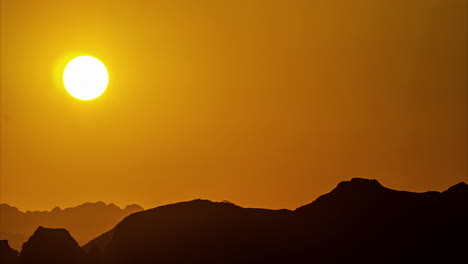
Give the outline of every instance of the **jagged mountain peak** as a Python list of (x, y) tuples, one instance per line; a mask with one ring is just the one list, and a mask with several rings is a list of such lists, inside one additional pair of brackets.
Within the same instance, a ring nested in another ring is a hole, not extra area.
[(138, 205), (131, 205), (122, 209), (113, 204), (107, 204), (100, 201), (98, 202), (89, 202), (73, 207), (69, 207), (63, 209), (57, 206), (50, 211), (35, 211), (23, 212), (14, 207), (5, 204), (1, 204), (0, 209), (0, 230), (2, 239), (9, 239), (10, 244), (14, 249), (19, 250), (28, 237), (36, 230), (38, 226), (53, 227), (63, 227), (70, 231), (75, 237), (78, 243), (82, 245), (113, 227), (122, 219), (132, 213), (144, 210)]

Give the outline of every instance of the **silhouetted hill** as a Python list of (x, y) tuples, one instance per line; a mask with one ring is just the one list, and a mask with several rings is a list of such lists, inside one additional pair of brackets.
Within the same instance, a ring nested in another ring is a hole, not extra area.
[(232, 204), (211, 202), (206, 200), (195, 200), (156, 208), (131, 215), (124, 219), (114, 230), (114, 234), (105, 252), (111, 263), (166, 263), (174, 261), (176, 263), (228, 263), (232, 262), (241, 263), (251, 262), (256, 263), (264, 261), (266, 256), (289, 242), (284, 235), (277, 231), (289, 223), (293, 212), (286, 210), (272, 210), (244, 208)]
[(329, 193), (321, 196), (311, 203), (298, 208), (294, 211), (245, 208), (230, 203), (195, 200), (162, 206), (129, 215), (112, 229), (80, 248), (66, 230), (39, 228), (24, 246), (20, 254), (21, 263), (85, 263), (89, 264), (172, 263), (401, 263), (467, 263), (468, 235), (468, 185), (460, 183), (443, 192), (433, 192), (415, 193), (388, 189), (375, 180), (355, 179), (341, 183)]
[(468, 202), (468, 196), (467, 198), (466, 194), (468, 191), (468, 186), (466, 183), (462, 182), (451, 187), (447, 190), (442, 193), (446, 199), (452, 202), (459, 203), (464, 203)]
[(53, 263), (63, 263), (72, 264), (83, 263), (84, 257), (84, 253), (77, 243), (72, 237), (68, 231), (64, 229), (54, 229), (39, 227), (29, 239), (28, 241), (24, 243), (19, 258), (21, 264), (44, 263), (52, 264)]
[(56, 207), (50, 212), (46, 211), (41, 212), (35, 211), (20, 212), (17, 208), (4, 204), (0, 204), (0, 235), (1, 239), (8, 239), (12, 247), (19, 250), (21, 246), (34, 231), (40, 226), (55, 228), (66, 228), (77, 240), (79, 244), (83, 244), (112, 228), (126, 216), (133, 213), (144, 209), (137, 205), (130, 205), (122, 209), (112, 204), (106, 204), (102, 202), (95, 203), (86, 203), (75, 207), (63, 209)]
[(463, 263), (467, 261), (468, 209), (468, 189), (466, 184), (460, 183), (443, 192), (416, 193), (387, 189), (376, 180), (356, 179), (339, 183), (335, 189), (312, 202), (293, 211), (244, 208), (232, 204), (197, 200), (168, 205), (132, 214), (120, 222), (115, 228), (87, 244), (87, 248), (93, 247), (110, 263), (381, 263)]
[[(436, 260), (446, 263), (460, 258), (468, 260), (467, 256), (460, 253), (468, 249), (468, 242), (460, 238), (467, 237), (468, 207), (466, 200), (468, 193), (468, 188), (457, 188), (456, 195), (453, 191), (416, 193), (392, 190), (382, 186), (375, 180), (353, 179), (348, 182), (342, 182), (331, 192), (320, 197), (312, 203), (299, 208), (296, 211), (300, 219), (301, 232), (301, 241), (309, 241), (302, 244), (307, 248), (315, 248), (320, 250), (315, 251), (315, 259), (324, 260), (332, 256), (341, 261), (351, 255), (349, 259), (365, 261), (370, 263), (374, 260), (393, 262), (432, 262)], [(331, 254), (335, 251), (340, 253)]]
[(16, 264), (18, 260), (18, 251), (15, 250), (10, 247), (7, 240), (0, 240), (0, 263), (5, 264)]
[(5, 240), (7, 240), (9, 244), (13, 249), (20, 250), (24, 242), (27, 241), (28, 237), (24, 235), (8, 232), (0, 232), (0, 239)]

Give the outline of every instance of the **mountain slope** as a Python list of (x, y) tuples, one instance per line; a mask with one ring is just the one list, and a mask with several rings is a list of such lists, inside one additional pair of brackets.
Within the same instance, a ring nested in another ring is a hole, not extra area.
[(21, 212), (17, 208), (4, 204), (0, 204), (0, 232), (1, 239), (12, 239), (10, 245), (15, 249), (20, 250), (21, 246), (32, 233), (40, 226), (55, 228), (65, 228), (75, 237), (79, 244), (83, 244), (110, 229), (114, 226), (126, 216), (133, 213), (144, 209), (137, 205), (130, 205), (122, 209), (112, 204), (106, 204), (102, 202), (95, 203), (86, 203), (75, 207), (63, 209), (56, 207), (52, 211), (36, 212), (29, 211), (25, 212)]
[(451, 263), (457, 260), (468, 261), (466, 253), (468, 229), (466, 224), (468, 220), (468, 186), (462, 182), (441, 193), (437, 192), (416, 193), (392, 190), (384, 187), (375, 180), (354, 179), (341, 183), (331, 192), (320, 197), (316, 201), (292, 211), (243, 208), (232, 204), (218, 203), (202, 200), (197, 200), (163, 206), (130, 215), (120, 222), (114, 229), (85, 246), (99, 248), (104, 258), (111, 263), (289, 263), (387, 263), (432, 262)]
[[(114, 230), (114, 234), (106, 250), (112, 263), (136, 263), (159, 262), (164, 263), (169, 261), (192, 263), (210, 262), (237, 263), (248, 261), (264, 261), (266, 255), (271, 254), (270, 250), (275, 250), (283, 244), (287, 242), (283, 236), (276, 231), (287, 224), (292, 216), (292, 212), (287, 210), (272, 210), (243, 208), (232, 204), (211, 202), (206, 200), (195, 200), (160, 207), (134, 214), (124, 219)], [(261, 240), (262, 247), (257, 246)]]
[(15, 250), (10, 247), (8, 241), (6, 240), (0, 240), (0, 263), (5, 264), (16, 264), (18, 261), (18, 251)]
[(8, 232), (0, 232), (0, 239), (5, 240), (7, 240), (9, 244), (12, 248), (17, 250), (21, 250), (22, 245), (26, 240), (27, 242), (28, 237), (24, 235)]
[(54, 229), (39, 227), (28, 240), (28, 241), (24, 243), (19, 258), (21, 264), (46, 263), (57, 263), (79, 264), (83, 263), (84, 257), (84, 253), (77, 243), (72, 237), (68, 231), (64, 229)]

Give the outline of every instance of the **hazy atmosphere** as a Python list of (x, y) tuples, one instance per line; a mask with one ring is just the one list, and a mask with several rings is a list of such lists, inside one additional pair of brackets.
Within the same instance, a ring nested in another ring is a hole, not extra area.
[[(372, 178), (393, 189), (414, 191), (443, 190), (468, 178), (468, 0), (307, 1), (231, 1), (25, 1), (1, 0), (0, 82), (1, 112), (0, 202), (15, 206), (22, 210), (51, 210), (54, 206), (69, 207), (88, 202), (103, 201), (121, 206), (136, 203), (145, 208), (197, 198), (228, 200), (243, 206), (294, 209), (333, 189), (341, 181), (355, 177)], [(61, 76), (67, 62), (79, 55), (96, 56), (106, 65), (109, 75), (107, 91), (95, 100), (81, 101), (71, 97), (63, 87)]]

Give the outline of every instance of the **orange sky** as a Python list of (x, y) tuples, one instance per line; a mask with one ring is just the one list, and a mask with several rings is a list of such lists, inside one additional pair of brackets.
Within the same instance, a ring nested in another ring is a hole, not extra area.
[[(1, 0), (1, 171), (0, 200), (25, 210), (49, 210), (56, 206), (73, 206), (84, 202), (101, 200), (119, 205), (137, 203), (147, 208), (162, 204), (197, 198), (228, 200), (244, 206), (275, 208), (295, 208), (330, 190), (340, 181), (356, 177), (375, 178), (388, 187), (416, 191), (443, 190), (460, 181), (468, 181), (468, 0), (373, 0), (217, 1), (35, 1)], [(106, 93), (94, 101), (80, 101), (70, 96), (62, 86), (60, 76), (66, 63), (78, 55), (92, 55), (103, 61), (109, 70), (109, 85)]]

